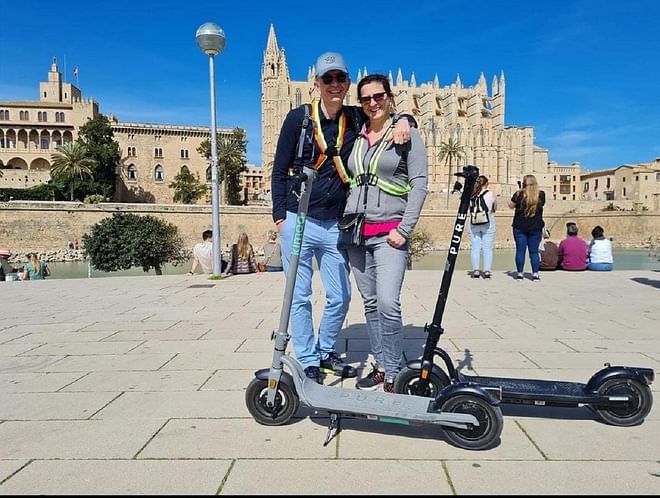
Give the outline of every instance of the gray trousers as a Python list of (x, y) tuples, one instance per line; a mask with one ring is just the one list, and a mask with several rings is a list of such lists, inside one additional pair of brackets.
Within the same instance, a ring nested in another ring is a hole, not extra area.
[(400, 296), (408, 255), (408, 243), (398, 250), (386, 242), (386, 236), (368, 237), (364, 247), (348, 247), (347, 252), (353, 274), (364, 304), (364, 310), (371, 348), (378, 369), (384, 369), (386, 381), (393, 380), (400, 370), (403, 358), (403, 339)]

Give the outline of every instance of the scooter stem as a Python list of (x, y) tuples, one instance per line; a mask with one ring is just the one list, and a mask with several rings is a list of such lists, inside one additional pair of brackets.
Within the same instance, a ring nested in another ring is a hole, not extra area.
[(465, 179), (461, 196), (459, 208), (454, 226), (446, 263), (433, 317), (431, 324), (425, 325), (425, 330), (429, 335), (425, 345), (422, 361), (422, 370), (420, 374), (420, 389), (426, 389), (433, 363), (434, 351), (443, 332), (441, 324), (447, 300), (455, 265), (459, 250), (468, 212), (470, 201), (476, 180), (479, 175), (479, 170), (476, 166), (466, 165), (461, 173), (456, 175)]

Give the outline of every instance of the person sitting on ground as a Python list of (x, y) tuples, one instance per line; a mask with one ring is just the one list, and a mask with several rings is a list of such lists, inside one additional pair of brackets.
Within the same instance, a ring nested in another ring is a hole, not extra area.
[(557, 270), (559, 262), (558, 247), (555, 243), (550, 240), (550, 232), (546, 229), (544, 229), (543, 241), (542, 241), (539, 249), (540, 255), (540, 271), (552, 271)]
[(253, 247), (249, 242), (248, 235), (244, 232), (239, 235), (237, 243), (232, 245), (230, 253), (230, 262), (224, 275), (227, 276), (230, 274), (245, 274), (254, 273), (258, 271), (256, 259)]
[(196, 244), (193, 248), (193, 260), (191, 269), (188, 275), (193, 275), (197, 267), (200, 266), (203, 273), (209, 274), (213, 273), (213, 258), (212, 235), (212, 230), (205, 230), (202, 234), (203, 241)]
[(584, 271), (587, 267), (587, 263), (588, 247), (586, 242), (582, 239), (578, 237), (578, 226), (574, 223), (570, 221), (567, 225), (567, 237), (559, 243), (559, 263), (561, 269), (569, 271)]
[(611, 240), (604, 237), (604, 230), (600, 225), (593, 228), (592, 233), (593, 238), (588, 247), (588, 269), (596, 271), (609, 271), (613, 270), (613, 256)]
[(30, 253), (28, 256), (28, 262), (24, 265), (24, 269), (22, 279), (25, 280), (43, 280), (47, 277), (51, 275), (50, 269), (48, 267), (47, 263), (39, 260), (36, 253)]
[(14, 268), (9, 264), (8, 258), (11, 257), (11, 250), (3, 248), (0, 251), (0, 281), (5, 281), (7, 276), (14, 272)]
[(283, 271), (283, 264), (281, 254), (281, 248), (279, 243), (277, 240), (278, 236), (278, 232), (274, 230), (268, 230), (268, 239), (263, 248), (264, 254), (264, 258), (263, 262), (265, 267), (265, 272), (276, 272)]

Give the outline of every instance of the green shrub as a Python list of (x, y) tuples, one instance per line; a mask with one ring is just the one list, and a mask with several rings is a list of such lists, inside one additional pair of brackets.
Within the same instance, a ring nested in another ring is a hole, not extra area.
[(173, 224), (149, 215), (141, 216), (129, 213), (115, 213), (112, 217), (106, 218), (92, 227), (90, 234), (83, 235), (82, 239), (85, 255), (89, 256), (92, 267), (98, 270), (108, 272), (128, 269), (135, 266), (142, 267), (145, 272), (153, 268), (158, 276), (162, 274), (162, 268), (165, 263), (170, 263), (176, 266), (187, 263), (188, 258), (182, 240), (178, 234), (178, 228)]

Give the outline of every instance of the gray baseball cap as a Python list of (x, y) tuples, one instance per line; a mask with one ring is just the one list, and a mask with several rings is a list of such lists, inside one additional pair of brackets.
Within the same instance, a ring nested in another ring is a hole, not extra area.
[(321, 77), (330, 71), (337, 70), (348, 74), (348, 69), (343, 57), (341, 54), (334, 52), (325, 52), (318, 57), (315, 66), (317, 78)]

